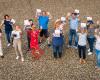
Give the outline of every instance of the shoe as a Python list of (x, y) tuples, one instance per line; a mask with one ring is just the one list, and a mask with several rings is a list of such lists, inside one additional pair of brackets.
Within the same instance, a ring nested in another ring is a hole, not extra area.
[(90, 52), (90, 48), (89, 47), (88, 52)]
[(88, 55), (92, 55), (94, 53), (90, 52), (89, 51)]
[(52, 44), (48, 44), (48, 47), (52, 46), (50, 45)]
[(24, 62), (24, 58), (21, 58), (21, 61)]
[(4, 58), (4, 56), (1, 56), (1, 58)]
[(83, 62), (82, 59), (79, 60), (80, 64), (84, 63)]
[(69, 45), (66, 47), (70, 48), (73, 46)]
[(18, 61), (19, 57), (19, 56), (17, 56), (16, 58)]
[(8, 47), (12, 44), (8, 43), (7, 46)]
[(83, 64), (86, 64), (86, 60), (83, 59)]
[(74, 49), (77, 49), (77, 46), (73, 46)]

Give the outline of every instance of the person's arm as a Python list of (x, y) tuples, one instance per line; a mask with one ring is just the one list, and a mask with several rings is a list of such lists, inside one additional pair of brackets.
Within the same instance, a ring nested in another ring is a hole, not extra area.
[(52, 14), (51, 16), (50, 12), (47, 12), (47, 15), (49, 18), (50, 21), (52, 18)]
[(0, 25), (0, 29), (1, 29), (4, 23), (4, 21), (3, 19)]

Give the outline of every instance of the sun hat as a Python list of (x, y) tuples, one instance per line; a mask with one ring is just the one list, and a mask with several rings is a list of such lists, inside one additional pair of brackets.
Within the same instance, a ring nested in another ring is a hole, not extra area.
[(77, 9), (75, 9), (74, 12), (75, 13), (79, 14), (81, 12)]
[(64, 22), (66, 21), (66, 18), (65, 17), (61, 17), (61, 21)]
[(41, 13), (43, 11), (40, 9), (36, 9), (37, 14), (38, 13)]

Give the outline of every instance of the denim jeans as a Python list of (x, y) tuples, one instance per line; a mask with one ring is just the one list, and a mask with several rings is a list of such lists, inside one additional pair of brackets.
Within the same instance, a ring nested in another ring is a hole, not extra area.
[(12, 31), (5, 31), (6, 36), (7, 40), (8, 43), (12, 42), (10, 41), (11, 37), (11, 35)]
[(58, 55), (60, 58), (62, 56), (62, 52), (63, 46), (54, 46), (53, 44), (53, 54), (56, 59)]
[(87, 38), (88, 40), (90, 51), (91, 52), (93, 52), (94, 44), (95, 38), (94, 37), (92, 38)]
[(78, 36), (76, 30), (70, 29), (69, 36), (69, 44), (71, 47), (73, 38), (74, 36), (75, 45), (73, 46), (78, 46)]
[(100, 50), (97, 50), (96, 48), (96, 59), (97, 67), (100, 67)]

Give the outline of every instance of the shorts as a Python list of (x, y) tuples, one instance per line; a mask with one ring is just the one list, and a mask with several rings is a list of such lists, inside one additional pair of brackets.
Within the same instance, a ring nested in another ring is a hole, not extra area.
[(43, 36), (46, 38), (50, 37), (49, 36), (48, 30), (46, 29), (42, 29), (40, 33), (40, 37), (44, 37)]

